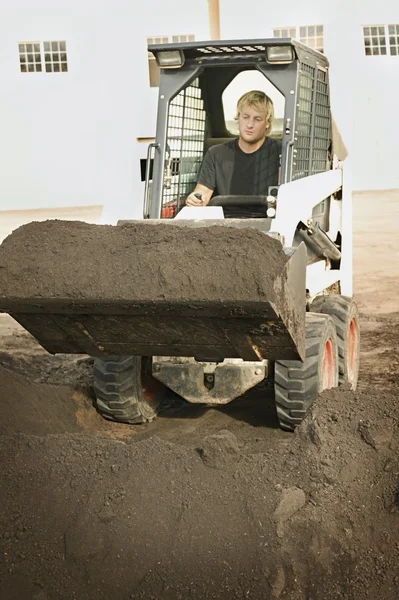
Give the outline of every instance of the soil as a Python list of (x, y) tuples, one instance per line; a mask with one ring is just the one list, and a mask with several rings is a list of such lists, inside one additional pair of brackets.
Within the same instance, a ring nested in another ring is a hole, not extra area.
[[(236, 229), (213, 226), (196, 229), (159, 223), (155, 225), (144, 222), (121, 226), (97, 225), (75, 221), (48, 220), (23, 225), (8, 236), (0, 246), (0, 271), (1, 275), (0, 298), (47, 298), (93, 300), (119, 300), (143, 302), (170, 301), (176, 300), (180, 302), (199, 300), (212, 301), (237, 300), (254, 301), (267, 299), (274, 300), (274, 280), (281, 273), (288, 259), (279, 241), (254, 229)], [(84, 259), (84, 269), (80, 266)]]
[(145, 426), (123, 426), (103, 420), (93, 408), (91, 362), (87, 356), (48, 355), (11, 317), (0, 315), (0, 401), (3, 407), (0, 428), (0, 600), (105, 599), (128, 600), (227, 599), (338, 600), (397, 599), (399, 586), (399, 313), (397, 309), (399, 278), (397, 225), (399, 214), (399, 192), (370, 195), (355, 196), (355, 293), (361, 314), (362, 348), (360, 380), (356, 393), (344, 388), (323, 393), (294, 435), (277, 429), (271, 382), (267, 381), (247, 395), (222, 408), (189, 405), (175, 397), (165, 397), (159, 418)]
[(1, 598), (182, 598), (292, 598), (392, 598), (397, 589), (398, 539), (398, 408), (392, 412), (392, 396), (383, 394), (371, 416), (369, 410), (371, 399), (366, 393), (331, 392), (324, 395), (283, 451), (281, 443), (270, 448), (259, 430), (250, 443), (228, 430), (221, 430), (187, 446), (154, 436), (128, 444), (79, 434), (1, 436), (2, 480), (0, 495), (3, 555), (0, 559)]

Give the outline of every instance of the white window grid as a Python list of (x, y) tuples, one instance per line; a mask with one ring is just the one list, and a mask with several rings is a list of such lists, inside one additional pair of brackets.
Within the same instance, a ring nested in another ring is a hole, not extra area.
[[(179, 35), (157, 36), (147, 37), (147, 45), (157, 44), (176, 43), (183, 43), (193, 41), (195, 41), (195, 34), (188, 34), (186, 35)], [(152, 53), (148, 52), (149, 58), (155, 59)]]
[(363, 30), (365, 53), (366, 56), (399, 56), (399, 24), (387, 24), (383, 25), (369, 25), (363, 26)]
[(364, 43), (366, 56), (378, 56), (387, 54), (387, 46), (386, 25), (369, 25), (363, 27)]
[(36, 72), (42, 72), (42, 67), (41, 42), (22, 42), (18, 44), (19, 53), (20, 69), (21, 73)]
[(66, 41), (46, 41), (43, 43), (44, 51), (44, 56), (45, 68), (46, 72), (68, 72), (67, 56)]
[(391, 55), (398, 56), (399, 56), (399, 24), (389, 24), (388, 27), (389, 41), (390, 51)]
[(283, 27), (281, 28), (275, 28), (273, 31), (273, 36), (276, 38), (291, 38), (296, 39), (297, 36), (296, 27)]
[(20, 67), (21, 72), (25, 73), (32, 72), (44, 72), (48, 73), (59, 72), (68, 72), (66, 41), (60, 41), (40, 42), (36, 41), (34, 42), (21, 42), (18, 44)]
[(309, 26), (281, 27), (273, 29), (273, 36), (277, 38), (289, 37), (295, 39), (320, 52), (324, 51), (324, 25), (307, 25)]
[(172, 42), (175, 43), (184, 43), (188, 42), (195, 41), (195, 35), (193, 34), (190, 34), (186, 35), (176, 35), (172, 36)]
[(299, 26), (299, 38), (301, 42), (314, 49), (323, 52), (324, 50), (324, 29), (323, 25), (312, 25), (308, 26)]

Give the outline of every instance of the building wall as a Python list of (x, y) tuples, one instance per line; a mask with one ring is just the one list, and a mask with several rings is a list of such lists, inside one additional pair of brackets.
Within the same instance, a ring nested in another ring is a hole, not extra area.
[[(113, 222), (118, 218), (136, 218), (141, 216), (143, 193), (140, 171), (140, 159), (146, 156), (147, 144), (137, 140), (154, 136), (158, 90), (149, 86), (146, 41), (149, 36), (180, 34), (195, 34), (197, 40), (209, 38), (207, 1), (176, 0), (169, 10), (161, 0), (148, 0), (137, 8), (131, 0), (116, 0), (111, 4), (103, 0), (71, 0), (66, 4), (60, 0), (2, 0), (0, 7), (0, 192), (0, 210), (77, 206), (104, 205), (104, 221)], [(399, 12), (391, 0), (381, 0), (372, 7), (371, 1), (337, 0), (317, 6), (310, 0), (287, 0), (283, 3), (256, 3), (248, 14), (241, 1), (220, 0), (222, 38), (270, 37), (274, 26), (324, 24), (325, 52), (331, 61), (332, 102), (333, 112), (352, 156), (355, 189), (376, 189), (399, 188), (399, 171), (394, 163), (399, 129), (396, 106), (399, 89), (399, 57), (364, 57), (362, 24), (399, 23)], [(17, 42), (66, 40), (68, 55), (69, 73), (20, 73)]]
[[(110, 214), (117, 213), (121, 217), (139, 217), (142, 212), (142, 186), (140, 174), (140, 157), (146, 156), (146, 146), (137, 142), (137, 137), (154, 135), (158, 89), (149, 87), (147, 59), (147, 36), (191, 33), (195, 23), (197, 38), (208, 36), (207, 3), (193, 3), (188, 13), (185, 0), (175, 0), (172, 10), (165, 12), (157, 0), (148, 0), (140, 5), (140, 12), (130, 0), (115, 0), (111, 4), (103, 0), (47, 0), (2, 0), (0, 7), (0, 210), (71, 206), (104, 205)], [(69, 71), (65, 73), (20, 73), (18, 42), (66, 40)]]

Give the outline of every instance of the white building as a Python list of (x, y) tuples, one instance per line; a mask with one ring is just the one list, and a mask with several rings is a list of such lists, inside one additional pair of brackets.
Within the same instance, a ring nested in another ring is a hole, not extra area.
[[(158, 88), (150, 88), (147, 52), (147, 37), (155, 35), (194, 34), (198, 40), (208, 38), (208, 17), (206, 1), (192, 2), (189, 11), (185, 0), (174, 0), (172, 11), (158, 0), (142, 2), (139, 10), (131, 0), (115, 0), (111, 3), (104, 0), (0, 0), (0, 210), (97, 205), (113, 207), (122, 216), (139, 217), (142, 213), (142, 186), (139, 159), (146, 156), (146, 145), (137, 139), (154, 136)], [(20, 53), (23, 61), (33, 57), (33, 71), (21, 72)], [(66, 52), (58, 45), (46, 52), (45, 42), (65, 42)], [(46, 73), (46, 53), (50, 58), (50, 64), (60, 71)], [(67, 68), (55, 60), (66, 54)]]
[[(158, 89), (150, 86), (147, 38), (182, 36), (194, 36), (196, 40), (210, 39), (207, 0), (177, 0), (168, 7), (159, 0), (149, 0), (138, 7), (131, 1), (78, 0), (60, 1), (2, 0), (0, 7), (0, 164), (0, 210), (100, 205), (118, 217), (138, 218), (142, 212), (143, 187), (140, 160), (145, 158), (148, 143), (154, 135)], [(372, 5), (371, 0), (333, 0), (315, 5), (310, 0), (267, 3), (255, 2), (249, 7), (235, 0), (220, 0), (221, 35), (223, 39), (272, 37), (280, 28), (291, 28), (298, 37), (307, 32), (309, 44), (322, 43), (331, 65), (333, 111), (353, 159), (355, 189), (399, 189), (399, 171), (395, 163), (399, 126), (396, 107), (399, 90), (399, 5), (391, 0), (382, 0)], [(387, 55), (365, 56), (364, 33), (370, 33), (369, 40), (374, 52), (382, 52), (385, 37)], [(363, 26), (383, 27), (368, 32)], [(396, 35), (388, 35), (394, 25)]]

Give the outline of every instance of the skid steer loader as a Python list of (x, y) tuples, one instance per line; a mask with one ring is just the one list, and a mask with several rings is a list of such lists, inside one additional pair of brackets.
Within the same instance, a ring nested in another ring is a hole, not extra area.
[[(329, 65), (326, 56), (291, 39), (260, 39), (155, 45), (149, 47), (161, 69), (156, 138), (149, 146), (146, 165), (143, 221), (120, 221), (111, 228), (138, 224), (154, 237), (154, 227), (174, 228), (176, 273), (188, 268), (178, 251), (179, 235), (200, 237), (220, 226), (234, 232), (256, 230), (260, 245), (273, 240), (285, 255), (281, 273), (267, 273), (267, 268), (259, 274), (259, 286), (268, 283), (269, 297), (261, 297), (248, 288), (246, 297), (225, 297), (225, 289), (217, 290), (217, 278), (202, 281), (201, 293), (175, 298), (168, 293), (171, 280), (164, 280), (165, 293), (155, 297), (135, 298), (128, 294), (107, 292), (107, 297), (81, 294), (75, 298), (58, 290), (46, 297), (13, 293), (12, 288), (0, 285), (0, 309), (18, 321), (51, 353), (84, 353), (93, 356), (97, 408), (106, 419), (130, 423), (150, 422), (156, 415), (165, 386), (192, 403), (226, 404), (262, 382), (266, 377), (274, 377), (275, 402), (279, 423), (286, 431), (295, 429), (320, 391), (348, 382), (355, 389), (359, 370), (359, 325), (357, 308), (352, 296), (352, 244), (351, 191), (346, 182), (346, 151), (330, 112)], [(283, 97), (284, 111), (278, 128), (269, 135), (280, 138), (282, 146), (278, 184), (265, 196), (214, 196), (207, 207), (185, 206), (185, 200), (195, 187), (198, 170), (207, 149), (234, 137), (224, 115), (223, 93), (241, 73), (259, 75)], [(56, 227), (53, 240), (46, 239), (45, 251), (57, 246)], [(92, 279), (101, 267), (89, 256)], [(219, 273), (221, 267), (208, 256), (212, 272)], [(229, 253), (229, 268), (234, 264), (234, 246)], [(134, 289), (134, 268), (127, 275)], [(252, 263), (256, 262), (258, 249), (253, 247)], [(94, 225), (101, 240), (102, 225)], [(207, 289), (217, 291), (207, 298)]]

